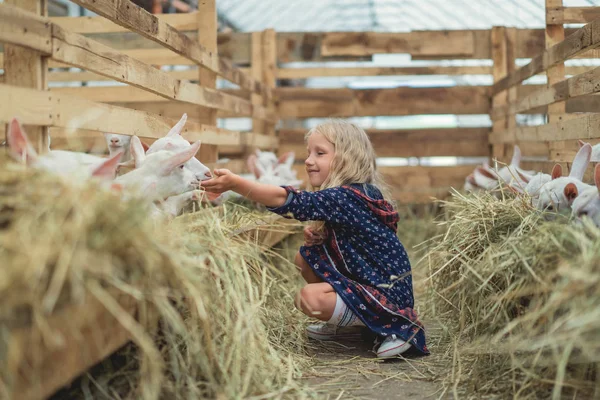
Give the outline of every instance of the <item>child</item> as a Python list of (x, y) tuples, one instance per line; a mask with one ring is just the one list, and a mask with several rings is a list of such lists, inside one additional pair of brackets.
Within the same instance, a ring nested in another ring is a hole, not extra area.
[(231, 190), (268, 207), (270, 211), (302, 221), (321, 221), (305, 231), (305, 245), (301, 247), (295, 261), (307, 284), (299, 293), (299, 307), (305, 314), (325, 322), (307, 327), (308, 337), (321, 340), (333, 340), (340, 332), (340, 327), (353, 326), (365, 326), (384, 340), (376, 352), (379, 358), (395, 357), (413, 347), (422, 354), (428, 354), (423, 327), (413, 309), (413, 295), (410, 263), (403, 247), (396, 235), (398, 214), (382, 194), (384, 187), (376, 168), (376, 155), (366, 133), (354, 124), (342, 121), (330, 121), (310, 130), (307, 135), (308, 155), (305, 163), (310, 185), (315, 191), (298, 191), (289, 187), (284, 188), (246, 180), (224, 169), (214, 171), (215, 178), (201, 183), (207, 192), (220, 193)]

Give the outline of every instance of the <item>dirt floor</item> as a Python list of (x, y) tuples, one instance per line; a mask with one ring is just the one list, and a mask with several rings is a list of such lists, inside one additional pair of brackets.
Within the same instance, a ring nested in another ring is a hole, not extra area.
[[(336, 342), (310, 342), (309, 353), (314, 357), (316, 364), (312, 373), (307, 374), (306, 378), (311, 386), (323, 393), (323, 398), (332, 399), (441, 399), (451, 398), (450, 394), (445, 393), (441, 380), (448, 374), (440, 359), (444, 356), (432, 346), (432, 354), (426, 357), (416, 356), (383, 361), (377, 359), (373, 350), (373, 339), (357, 333), (354, 337), (340, 340)], [(433, 324), (429, 324), (425, 321), (428, 336), (433, 339), (440, 334)]]

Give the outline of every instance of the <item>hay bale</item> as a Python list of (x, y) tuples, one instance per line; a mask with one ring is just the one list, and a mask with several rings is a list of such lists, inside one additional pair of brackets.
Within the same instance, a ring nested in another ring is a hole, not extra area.
[[(78, 349), (101, 348), (111, 333), (118, 332), (135, 343), (135, 347), (128, 346), (117, 355), (121, 358), (118, 368), (100, 368), (86, 379), (95, 383), (90, 388), (78, 380), (69, 397), (82, 397), (88, 389), (99, 395), (111, 397), (176, 398), (233, 398), (255, 396), (302, 397), (307, 390), (295, 381), (307, 364), (303, 351), (303, 318), (293, 307), (293, 289), (297, 283), (292, 277), (297, 277), (290, 262), (281, 262), (276, 266), (264, 257), (265, 249), (232, 236), (234, 228), (217, 213), (209, 211), (185, 215), (168, 225), (157, 225), (147, 217), (147, 210), (140, 200), (121, 201), (113, 194), (90, 183), (75, 187), (59, 178), (9, 162), (2, 162), (0, 169), (0, 265), (4, 266), (0, 279), (0, 361), (0, 392), (4, 398), (19, 393), (20, 398), (47, 395), (74, 377), (60, 377), (71, 364), (55, 358), (53, 371), (47, 368), (49, 354), (71, 354)], [(70, 318), (68, 311), (74, 309), (80, 312)], [(78, 353), (79, 359), (87, 359), (90, 354)], [(49, 385), (48, 375), (58, 378)]]
[(499, 200), (489, 195), (467, 196), (457, 194), (445, 206), (449, 213), (445, 232), (428, 255), (432, 272), (430, 277), (434, 311), (443, 319), (454, 336), (452, 355), (454, 365), (451, 383), (457, 387), (460, 382), (469, 393), (477, 395), (486, 394), (510, 395), (520, 398), (541, 398), (579, 395), (584, 397), (593, 395), (600, 352), (600, 320), (598, 316), (600, 308), (600, 251), (600, 230), (590, 225), (573, 225), (563, 216), (547, 222), (544, 215), (532, 209), (526, 200), (519, 199)]

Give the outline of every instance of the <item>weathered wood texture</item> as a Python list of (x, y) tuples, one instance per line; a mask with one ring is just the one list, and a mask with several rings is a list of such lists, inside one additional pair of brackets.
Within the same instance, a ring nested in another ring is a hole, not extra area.
[(588, 23), (600, 17), (600, 7), (563, 7), (561, 3), (561, 6), (547, 7), (546, 12), (546, 23), (549, 25), (553, 25), (577, 23)]
[(571, 34), (564, 40), (543, 51), (532, 59), (530, 63), (518, 69), (513, 73), (493, 85), (493, 94), (498, 93), (511, 87), (543, 71), (547, 70), (551, 67), (564, 62), (566, 60), (590, 50), (594, 49), (600, 45), (600, 20), (595, 20)]
[[(14, 87), (0, 84), (0, 112), (0, 121), (7, 122), (15, 116), (19, 116), (23, 124), (63, 127), (69, 130), (82, 129), (131, 135), (137, 135), (141, 137), (160, 138), (177, 122), (179, 118), (175, 119), (163, 117), (145, 112), (95, 102), (55, 92), (45, 92)], [(189, 120), (184, 129), (183, 135), (190, 141), (202, 140), (203, 143), (218, 145), (244, 145), (247, 140), (240, 132), (228, 130), (194, 122)], [(277, 147), (277, 137), (267, 137), (258, 133), (254, 133), (250, 136), (264, 147)]]
[(405, 88), (362, 90), (338, 89), (277, 88), (277, 95), (279, 100), (278, 113), (280, 118), (338, 117), (392, 115), (437, 114), (487, 114), (490, 108), (489, 93), (489, 87), (453, 87), (449, 88)]
[[(551, 24), (547, 23), (545, 34), (545, 46), (547, 50), (565, 41), (565, 31), (562, 24)], [(565, 66), (563, 62), (559, 62), (547, 69), (547, 87), (549, 88), (565, 79)], [(566, 111), (566, 106), (564, 101), (558, 101), (549, 105), (548, 110), (548, 118), (549, 122), (554, 122), (560, 119)], [(563, 7), (563, 0), (545, 0), (547, 13), (550, 8)]]
[(74, 0), (74, 2), (98, 14), (107, 18), (124, 27), (145, 37), (209, 70), (218, 74), (245, 89), (262, 93), (265, 89), (261, 83), (251, 79), (234, 67), (232, 63), (219, 55), (214, 51), (210, 51), (201, 45), (156, 16), (146, 11), (128, 0), (115, 0), (98, 2), (94, 0)]
[[(474, 157), (484, 157), (489, 155), (488, 142), (489, 128), (454, 128), (446, 129), (381, 130), (371, 129), (367, 131), (378, 157), (418, 157), (441, 156)], [(306, 130), (300, 129), (283, 129), (279, 130), (280, 145), (279, 152), (294, 151), (298, 159), (302, 159), (307, 152), (304, 137)]]
[[(0, 42), (5, 40), (11, 44), (5, 46), (4, 81), (12, 86), (42, 90), (47, 90), (47, 59), (42, 55), (50, 50), (50, 38), (48, 34), (50, 28), (45, 19), (47, 12), (47, 0), (6, 0), (5, 4), (0, 4), (1, 10), (7, 14), (0, 14)], [(48, 147), (49, 139), (47, 124), (39, 124), (43, 126), (29, 126), (26, 123), (25, 128), (37, 151), (41, 153), (45, 152)], [(12, 44), (23, 41), (25, 47), (16, 46)], [(33, 18), (27, 18), (28, 14)]]

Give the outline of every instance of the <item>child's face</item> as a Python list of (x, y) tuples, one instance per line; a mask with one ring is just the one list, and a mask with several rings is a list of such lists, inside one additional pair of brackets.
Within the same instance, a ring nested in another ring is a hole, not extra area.
[(309, 136), (307, 144), (308, 144), (308, 156), (305, 162), (306, 169), (308, 173), (309, 183), (314, 187), (320, 187), (329, 175), (330, 169), (335, 153), (335, 149), (332, 143), (327, 140), (321, 133), (315, 132)]

